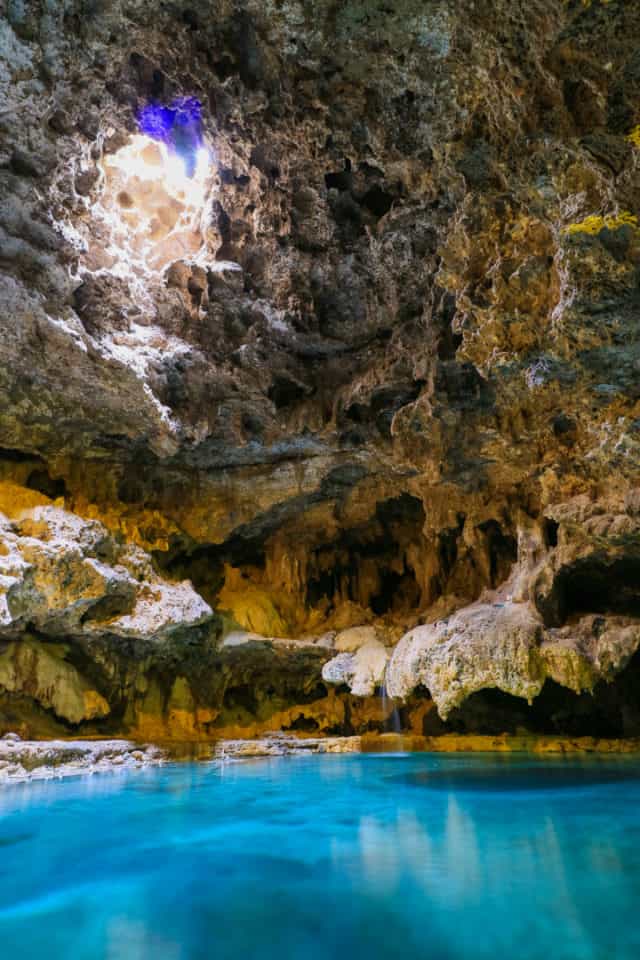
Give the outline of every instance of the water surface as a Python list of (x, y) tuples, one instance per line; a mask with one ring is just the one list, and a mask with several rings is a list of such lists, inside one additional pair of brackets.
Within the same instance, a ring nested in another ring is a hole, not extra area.
[(396, 960), (495, 960), (637, 960), (640, 955), (640, 763), (632, 758), (571, 760), (469, 755), (355, 756), (270, 759), (223, 767), (184, 765), (71, 780), (0, 789), (0, 957), (12, 960), (322, 960)]

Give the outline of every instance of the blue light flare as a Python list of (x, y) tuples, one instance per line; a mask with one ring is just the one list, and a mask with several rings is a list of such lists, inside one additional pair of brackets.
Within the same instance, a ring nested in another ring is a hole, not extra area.
[(192, 177), (196, 168), (198, 150), (202, 144), (202, 104), (196, 97), (180, 97), (174, 99), (169, 105), (154, 103), (147, 104), (139, 112), (137, 118), (140, 132), (155, 140), (164, 143), (184, 160), (188, 177)]

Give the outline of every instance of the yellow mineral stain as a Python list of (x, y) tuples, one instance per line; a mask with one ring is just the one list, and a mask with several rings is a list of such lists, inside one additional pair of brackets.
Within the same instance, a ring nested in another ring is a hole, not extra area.
[(0, 481), (0, 513), (4, 514), (11, 519), (17, 519), (24, 511), (53, 503), (50, 499), (43, 494), (10, 481)]
[(595, 215), (591, 215), (579, 222), (573, 223), (567, 226), (564, 230), (565, 235), (574, 235), (578, 234), (597, 235), (604, 228), (613, 231), (626, 226), (636, 229), (638, 228), (638, 217), (628, 211), (624, 211), (618, 214), (606, 216)]

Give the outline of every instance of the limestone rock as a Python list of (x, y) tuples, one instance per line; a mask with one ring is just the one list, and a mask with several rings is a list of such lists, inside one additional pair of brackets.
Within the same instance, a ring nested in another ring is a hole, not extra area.
[(51, 710), (59, 717), (75, 725), (87, 720), (99, 719), (108, 715), (111, 709), (104, 697), (89, 685), (72, 665), (66, 662), (57, 646), (28, 641), (11, 642), (0, 654), (0, 689), (31, 697), (43, 707)]
[(374, 626), (356, 626), (339, 632), (336, 636), (334, 642), (335, 649), (340, 652), (353, 653), (366, 644), (374, 642), (378, 639), (378, 632)]
[(542, 634), (542, 623), (526, 604), (478, 604), (465, 608), (446, 620), (415, 628), (402, 639), (393, 653), (387, 676), (387, 691), (393, 698), (403, 698), (420, 683), (427, 687), (444, 718), (473, 692), (490, 687), (530, 700), (540, 692), (545, 678), (538, 649)]
[(614, 679), (640, 647), (640, 623), (629, 618), (589, 616), (563, 628), (545, 630), (541, 618), (528, 603), (499, 602), (494, 604), (478, 603), (462, 609), (446, 620), (415, 628), (404, 636), (394, 651), (387, 673), (387, 690), (392, 697), (404, 698), (421, 683), (428, 689), (444, 719), (473, 693), (485, 689), (495, 688), (529, 702), (540, 693), (547, 677), (577, 693), (593, 690), (597, 681)]
[(323, 679), (334, 684), (346, 684), (354, 695), (363, 697), (372, 696), (377, 688), (381, 686), (384, 680), (389, 654), (388, 649), (378, 640), (372, 639), (359, 646), (354, 653), (340, 653), (324, 665), (322, 673)]
[(86, 775), (123, 769), (134, 769), (163, 763), (167, 759), (166, 752), (154, 746), (140, 746), (134, 743), (121, 740), (112, 740), (93, 742), (67, 740), (63, 741), (50, 741), (46, 743), (20, 740), (8, 740), (5, 736), (0, 743), (0, 784), (54, 779), (70, 776)]
[(199, 625), (211, 618), (212, 611), (188, 582), (170, 583), (156, 574), (148, 555), (138, 548), (119, 545), (99, 522), (84, 520), (57, 507), (37, 507), (12, 522), (0, 517), (0, 635), (12, 636), (28, 627), (52, 637), (111, 635), (115, 637), (161, 642), (176, 631)]
[[(426, 685), (445, 713), (491, 684), (529, 700), (549, 677), (567, 688), (566, 716), (587, 711), (573, 691), (592, 690), (603, 727), (640, 729), (629, 671), (637, 670), (635, 624), (640, 612), (640, 393), (638, 128), (640, 4), (599, 0), (399, 0), (397, 4), (314, 1), (312, 14), (299, 2), (128, 0), (122, 3), (9, 2), (0, 29), (0, 512), (0, 639), (67, 642), (134, 727), (147, 689), (149, 727), (166, 733), (166, 710), (177, 678), (186, 676), (181, 726), (214, 738), (219, 721), (263, 729), (273, 715), (297, 729), (332, 729), (344, 720), (348, 695), (326, 687), (318, 674), (330, 651), (290, 642), (373, 624), (377, 633), (339, 635), (330, 674), (370, 691), (380, 674), (380, 651), (365, 670), (362, 649), (403, 636), (393, 660), (399, 690)], [(140, 108), (197, 99), (205, 169), (185, 192), (182, 162), (199, 162), (188, 150), (163, 169), (158, 144), (137, 150)], [(1, 727), (53, 723), (48, 711), (7, 693)], [(209, 638), (213, 610), (252, 636), (219, 656)], [(356, 706), (363, 726), (377, 721), (364, 701)], [(434, 722), (425, 696), (414, 723)], [(625, 705), (607, 703), (606, 680)]]
[(274, 734), (265, 738), (246, 740), (222, 740), (217, 743), (215, 749), (215, 759), (223, 763), (231, 761), (261, 757), (286, 756), (295, 756), (313, 754), (345, 754), (361, 752), (361, 738), (356, 736), (344, 737), (303, 738)]
[(597, 681), (603, 679), (610, 681), (626, 666), (640, 645), (640, 622), (627, 617), (589, 615), (565, 627), (546, 631), (546, 638), (540, 649), (549, 676), (557, 682), (576, 691), (591, 690)]

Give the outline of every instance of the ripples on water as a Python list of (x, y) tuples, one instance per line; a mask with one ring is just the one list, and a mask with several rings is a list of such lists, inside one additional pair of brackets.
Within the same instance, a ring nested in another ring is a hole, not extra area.
[(640, 764), (629, 758), (600, 760), (520, 759), (516, 757), (418, 755), (307, 757), (214, 767), (186, 765), (0, 790), (0, 956), (9, 960), (302, 960), (426, 958), (440, 960), (511, 958), (526, 960), (639, 960), (640, 928), (635, 922), (640, 893)]

